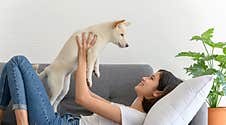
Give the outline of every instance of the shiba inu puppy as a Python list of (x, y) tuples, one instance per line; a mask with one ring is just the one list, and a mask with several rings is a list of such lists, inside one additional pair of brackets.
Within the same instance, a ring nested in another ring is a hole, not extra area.
[[(55, 112), (57, 111), (57, 106), (67, 93), (69, 89), (70, 84), (70, 80), (72, 72), (76, 70), (77, 64), (77, 60), (78, 50), (76, 42), (76, 35), (80, 36), (82, 32), (86, 32), (88, 35), (88, 32), (92, 32), (92, 33), (97, 35), (97, 39), (95, 45), (91, 48), (88, 50), (87, 61), (87, 81), (90, 87), (92, 86), (92, 73), (94, 70), (95, 76), (100, 77), (99, 67), (99, 63), (98, 59), (101, 52), (108, 43), (112, 43), (115, 44), (121, 48), (125, 48), (129, 46), (129, 45), (125, 39), (126, 32), (126, 28), (129, 24), (130, 23), (124, 20), (118, 20), (120, 21), (115, 21), (103, 23), (91, 26), (85, 29), (76, 32), (72, 34), (72, 35), (69, 39), (65, 44), (53, 62), (43, 70), (44, 71), (39, 74), (39, 76), (41, 80), (45, 77), (47, 77), (47, 86), (49, 89), (48, 95), (49, 95), (50, 102), (53, 107)], [(33, 67), (37, 67), (36, 65)]]

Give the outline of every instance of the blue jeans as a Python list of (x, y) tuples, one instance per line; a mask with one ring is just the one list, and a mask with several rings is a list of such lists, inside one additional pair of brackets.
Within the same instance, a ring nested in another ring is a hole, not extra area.
[(72, 115), (66, 114), (61, 116), (57, 113), (54, 112), (49, 100), (43, 84), (34, 70), (31, 64), (26, 57), (22, 56), (15, 56), (9, 60), (4, 66), (2, 72), (0, 80), (0, 107), (1, 109), (5, 109), (8, 105), (10, 100), (12, 100), (12, 104), (13, 104), (12, 108), (13, 110), (18, 109), (23, 109), (27, 110), (29, 123), (31, 125), (79, 125), (79, 118), (75, 117), (72, 117)]

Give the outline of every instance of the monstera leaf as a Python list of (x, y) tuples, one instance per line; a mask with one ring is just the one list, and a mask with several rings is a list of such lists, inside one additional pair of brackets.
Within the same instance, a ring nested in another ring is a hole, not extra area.
[(185, 52), (177, 53), (179, 54), (175, 56), (178, 57), (184, 56), (188, 57), (192, 57), (194, 59), (192, 60), (197, 60), (201, 58), (202, 57), (204, 57), (204, 53), (193, 52), (189, 51), (190, 52)]

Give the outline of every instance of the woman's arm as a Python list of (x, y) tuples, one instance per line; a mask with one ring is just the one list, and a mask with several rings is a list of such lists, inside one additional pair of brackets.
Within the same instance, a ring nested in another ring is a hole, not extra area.
[[(78, 36), (76, 36), (76, 40), (78, 48), (78, 57), (77, 70), (74, 75), (75, 80), (76, 78), (75, 90), (76, 94), (75, 92), (76, 101), (85, 100), (83, 99), (89, 96), (91, 96), (89, 92), (89, 89), (87, 85), (86, 76), (87, 62), (86, 58), (87, 60), (87, 46), (86, 42), (85, 33), (82, 33), (82, 43), (80, 43), (80, 40)], [(89, 34), (89, 38), (90, 40), (90, 36)]]
[(120, 108), (107, 102), (100, 99), (98, 99), (94, 97), (90, 94), (90, 91), (87, 85), (86, 77), (87, 61), (87, 50), (92, 47), (95, 43), (97, 38), (98, 37), (94, 35), (94, 38), (92, 34), (93, 33), (89, 33), (88, 38), (85, 37), (85, 33), (82, 33), (82, 44), (78, 36), (76, 36), (76, 40), (78, 47), (78, 63), (77, 70), (75, 74), (76, 81), (75, 88), (76, 89), (75, 102), (86, 108), (91, 111), (101, 116), (111, 120), (117, 123), (121, 124), (121, 115)]
[(97, 95), (91, 91), (89, 91), (92, 97), (96, 98), (97, 99), (101, 100), (105, 102), (110, 103), (110, 101), (109, 101), (98, 95)]

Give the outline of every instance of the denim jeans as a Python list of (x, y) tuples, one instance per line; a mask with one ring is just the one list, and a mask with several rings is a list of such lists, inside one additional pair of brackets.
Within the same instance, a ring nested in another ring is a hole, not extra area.
[(23, 109), (27, 110), (29, 123), (31, 125), (79, 125), (79, 118), (75, 117), (71, 115), (67, 114), (61, 116), (57, 113), (54, 112), (49, 100), (43, 84), (34, 70), (31, 64), (25, 56), (15, 56), (9, 60), (4, 66), (2, 70), (0, 81), (0, 107), (1, 109), (5, 109), (8, 105), (10, 100), (12, 101), (12, 108), (13, 110), (18, 109)]

